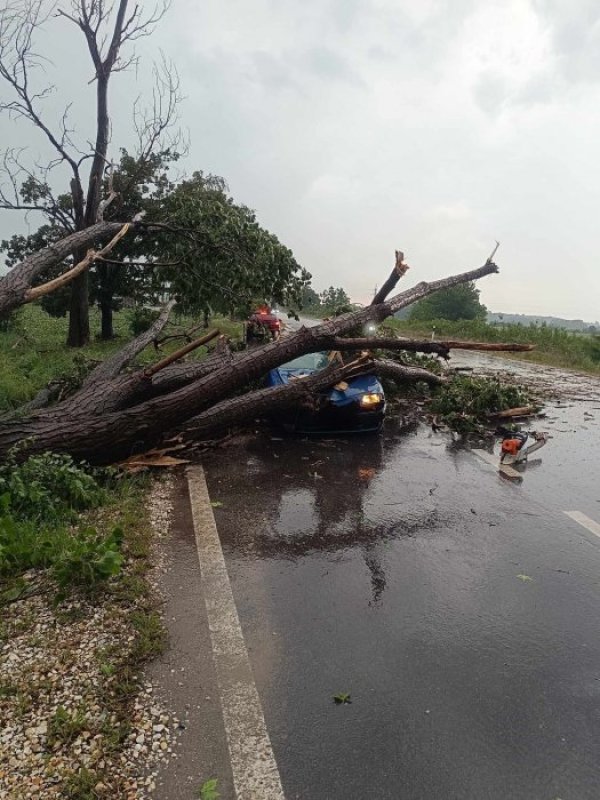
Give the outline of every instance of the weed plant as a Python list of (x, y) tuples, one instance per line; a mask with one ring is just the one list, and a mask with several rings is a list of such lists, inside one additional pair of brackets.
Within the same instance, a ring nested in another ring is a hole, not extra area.
[(19, 464), (15, 463), (17, 454), (14, 450), (5, 463), (0, 466), (0, 495), (6, 498), (12, 514), (19, 519), (39, 520), (47, 524), (74, 521), (77, 512), (100, 505), (105, 498), (105, 491), (94, 475), (75, 463), (69, 455), (46, 453), (32, 457)]
[(114, 527), (107, 535), (90, 526), (73, 527), (78, 513), (94, 508), (107, 499), (106, 488), (99, 483), (100, 472), (91, 474), (67, 456), (48, 453), (32, 457), (18, 464), (14, 452), (6, 464), (0, 467), (0, 577), (10, 581), (8, 600), (17, 598), (24, 585), (17, 579), (30, 569), (48, 569), (62, 591), (75, 587), (92, 590), (120, 572), (123, 559), (121, 552), (123, 533), (122, 528)]

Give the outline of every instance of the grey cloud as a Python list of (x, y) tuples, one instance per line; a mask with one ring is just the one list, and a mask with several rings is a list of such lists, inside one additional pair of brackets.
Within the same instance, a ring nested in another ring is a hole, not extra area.
[(275, 56), (266, 52), (262, 51), (253, 54), (252, 59), (258, 79), (265, 87), (276, 90), (285, 89), (300, 89), (297, 79), (293, 75), (293, 69), (286, 58), (279, 56)]
[(473, 92), (475, 101), (484, 112), (492, 116), (498, 114), (502, 109), (510, 97), (510, 88), (505, 78), (500, 74), (492, 72), (486, 72), (481, 77), (475, 86)]
[(299, 50), (287, 50), (277, 55), (270, 54), (263, 51), (256, 52), (251, 55), (251, 61), (255, 71), (254, 78), (267, 89), (279, 90), (292, 89), (303, 92), (308, 77), (314, 77), (325, 82), (342, 82), (357, 86), (363, 84), (360, 76), (348, 60), (339, 55), (332, 49), (323, 46)]
[(306, 62), (312, 72), (319, 78), (330, 79), (347, 82), (352, 84), (359, 85), (363, 83), (360, 77), (351, 65), (351, 61), (340, 56), (331, 49), (327, 47), (322, 46), (311, 48), (306, 54)]
[(557, 0), (539, 0), (535, 5), (542, 20), (548, 27), (551, 33), (554, 52), (558, 60), (558, 69), (566, 81), (571, 83), (584, 82), (597, 82), (600, 77), (600, 6), (596, 0), (572, 0), (568, 4)]
[(506, 109), (522, 106), (531, 108), (538, 104), (544, 104), (551, 103), (564, 88), (562, 78), (553, 72), (549, 71), (534, 76), (519, 88), (514, 88), (506, 78), (498, 72), (488, 71), (480, 77), (473, 90), (473, 96), (479, 108), (490, 117), (496, 117)]
[[(592, 3), (543, 2), (535, 5), (542, 36), (551, 39), (547, 62), (544, 48), (529, 80), (493, 60), (486, 70), (468, 54), (481, 52), (478, 34), (470, 29), (471, 14), (497, 13), (500, 2), (489, 0), (293, 0), (231, 0), (227, 3), (174, 0), (173, 11), (155, 36), (138, 43), (144, 57), (155, 57), (159, 45), (176, 60), (186, 98), (180, 113), (192, 139), (185, 169), (201, 169), (225, 176), (236, 199), (256, 209), (261, 223), (275, 232), (314, 275), (315, 286), (344, 285), (356, 300), (366, 301), (376, 280), (388, 271), (395, 246), (404, 248), (413, 267), (410, 281), (425, 280), (481, 263), (495, 237), (502, 241), (500, 276), (482, 283), (483, 300), (489, 307), (528, 312), (535, 301), (539, 312), (596, 318), (600, 284), (594, 256), (600, 188), (595, 159), (600, 129), (595, 72), (597, 0)], [(85, 51), (72, 68), (72, 37), (58, 23), (54, 51), (65, 54), (58, 83), (74, 101), (77, 126), (86, 137), (93, 107)], [(131, 96), (148, 89), (149, 78), (140, 70), (139, 83), (124, 73), (112, 85), (111, 112), (115, 127), (113, 150), (130, 139)], [(15, 123), (2, 131), (3, 142), (31, 142), (25, 128)], [(16, 229), (12, 217), (0, 214), (6, 233)], [(572, 281), (563, 282), (565, 263)], [(533, 0), (521, 0), (531, 10)]]

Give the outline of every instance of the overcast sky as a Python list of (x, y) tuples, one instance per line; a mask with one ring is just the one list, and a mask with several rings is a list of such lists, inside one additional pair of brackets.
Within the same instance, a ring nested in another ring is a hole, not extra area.
[[(579, 317), (592, 321), (600, 318), (600, 157), (600, 4), (595, 0), (444, 0), (174, 0), (170, 13), (153, 36), (138, 47), (145, 66), (136, 75), (116, 75), (112, 87), (115, 147), (128, 140), (132, 93), (148, 87), (148, 63), (159, 47), (177, 64), (186, 98), (181, 108), (181, 124), (189, 131), (190, 151), (186, 167), (214, 172), (226, 178), (235, 199), (256, 209), (260, 221), (293, 250), (298, 260), (313, 273), (313, 286), (343, 285), (355, 300), (365, 302), (392, 267), (395, 247), (405, 250), (412, 283), (481, 265), (498, 239), (500, 275), (481, 280), (482, 299), (491, 310)], [(91, 104), (89, 67), (76, 31), (63, 20), (51, 23), (46, 34), (55, 64), (45, 71), (64, 87), (52, 101), (55, 112), (66, 97), (74, 101), (72, 116), (82, 134)], [(0, 120), (1, 142), (24, 142), (41, 154), (44, 146), (15, 123)], [(16, 219), (0, 211), (0, 235), (16, 228)]]

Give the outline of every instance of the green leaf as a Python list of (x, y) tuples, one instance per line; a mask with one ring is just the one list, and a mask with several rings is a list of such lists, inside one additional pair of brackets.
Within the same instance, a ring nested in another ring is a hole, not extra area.
[(24, 580), (17, 580), (12, 586), (0, 594), (0, 606), (2, 605), (11, 603), (19, 599), (26, 594), (28, 586)]
[(350, 693), (339, 693), (333, 696), (334, 702), (339, 705), (344, 704), (352, 704)]
[(199, 796), (200, 800), (218, 800), (221, 794), (217, 791), (218, 779), (216, 778), (212, 778), (203, 783), (199, 790)]
[(211, 501), (211, 506), (214, 508), (218, 508), (223, 507), (223, 503), (219, 501)]
[(516, 577), (524, 582), (532, 582), (533, 578), (527, 575), (523, 574), (518, 574)]

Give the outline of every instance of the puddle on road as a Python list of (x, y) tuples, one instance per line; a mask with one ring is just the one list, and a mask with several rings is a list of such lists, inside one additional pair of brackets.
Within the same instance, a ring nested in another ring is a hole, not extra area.
[[(367, 552), (393, 541), (441, 537), (450, 528), (459, 528), (467, 536), (478, 526), (497, 526), (503, 522), (490, 498), (506, 498), (506, 508), (510, 508), (512, 492), (524, 493), (556, 510), (585, 506), (578, 498), (597, 498), (599, 481), (597, 452), (600, 447), (600, 417), (591, 402), (570, 402), (563, 398), (559, 412), (534, 423), (538, 429), (550, 432), (553, 438), (523, 469), (524, 480), (518, 487), (504, 484), (494, 472), (476, 459), (461, 442), (444, 433), (434, 433), (423, 424), (415, 431), (401, 434), (390, 419), (384, 435), (325, 439), (306, 439), (265, 434), (234, 450), (212, 455), (208, 473), (211, 496), (224, 505), (216, 511), (226, 533), (224, 547), (238, 558), (274, 558), (292, 560), (319, 553), (332, 559), (353, 548)], [(506, 370), (506, 361), (469, 353), (460, 360), (488, 370), (495, 366)], [(511, 361), (511, 371), (524, 381), (533, 373), (551, 374), (547, 368), (524, 365), (514, 369)], [(570, 374), (571, 387), (581, 394), (583, 384), (597, 391), (600, 381)], [(554, 378), (561, 379), (564, 373), (558, 370)]]
[(225, 546), (238, 557), (296, 559), (315, 553), (334, 556), (353, 548), (367, 548), (393, 540), (431, 535), (456, 523), (464, 514), (456, 489), (461, 485), (461, 471), (457, 466), (457, 459), (463, 459), (465, 470), (478, 474), (470, 456), (463, 453), (450, 453), (448, 437), (441, 434), (433, 436), (424, 427), (418, 433), (397, 437), (391, 425), (391, 431), (383, 436), (358, 437), (347, 440), (282, 440), (263, 437), (248, 445), (242, 453), (224, 455), (211, 461), (209, 472), (210, 495), (224, 502), (218, 513), (227, 531)]

